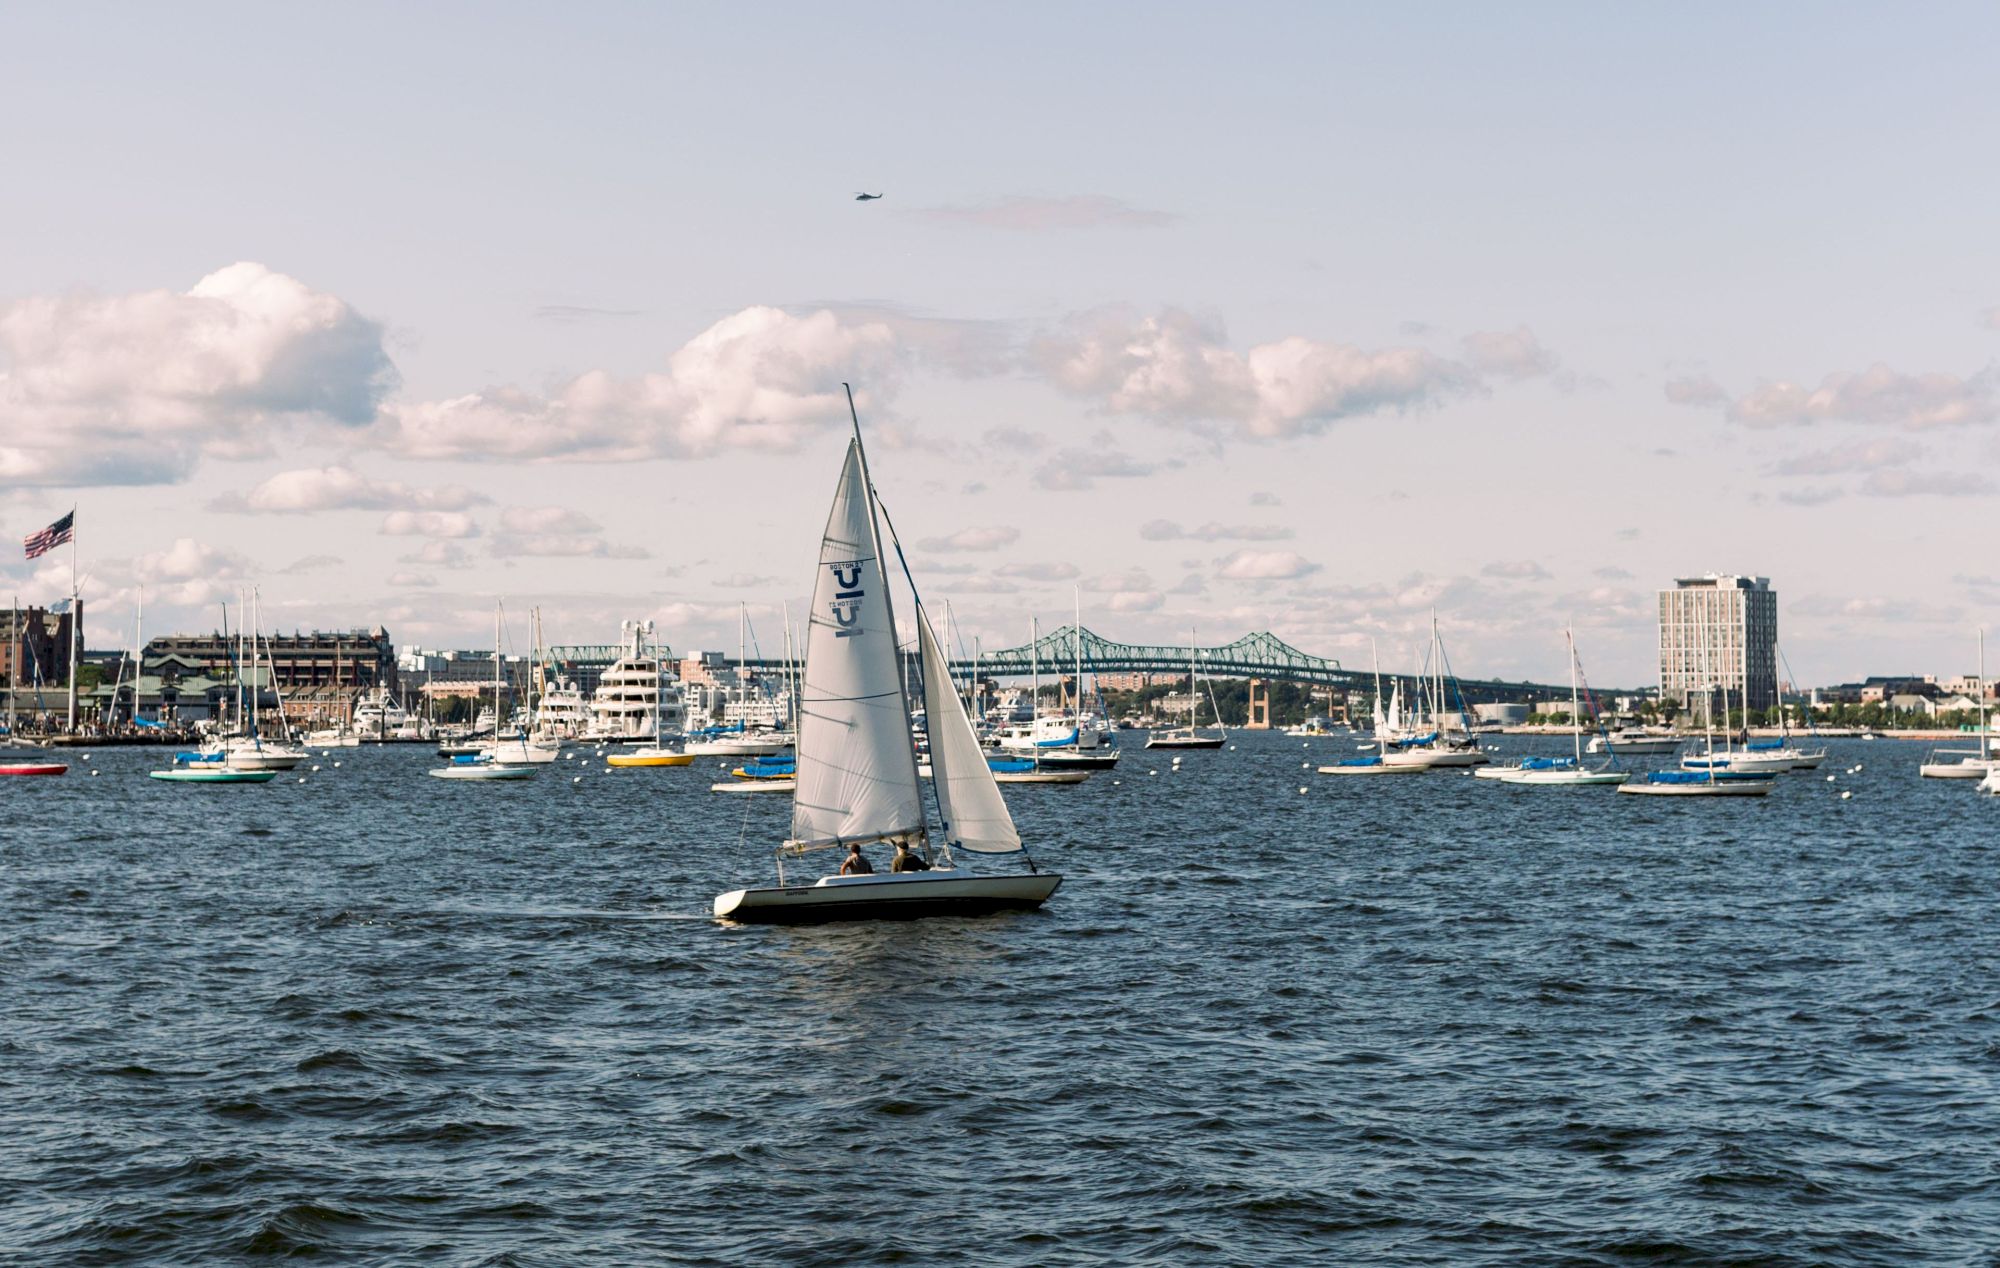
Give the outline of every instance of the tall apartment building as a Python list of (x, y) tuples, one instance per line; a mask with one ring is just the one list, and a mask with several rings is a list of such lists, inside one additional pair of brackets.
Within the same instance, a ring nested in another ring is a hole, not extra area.
[(1777, 600), (1768, 578), (1708, 574), (1675, 579), (1675, 588), (1659, 591), (1659, 656), (1661, 697), (1679, 700), (1684, 708), (1697, 710), (1706, 695), (1719, 710), (1723, 700), (1714, 692), (1727, 691), (1730, 708), (1769, 709), (1779, 701), (1776, 661)]

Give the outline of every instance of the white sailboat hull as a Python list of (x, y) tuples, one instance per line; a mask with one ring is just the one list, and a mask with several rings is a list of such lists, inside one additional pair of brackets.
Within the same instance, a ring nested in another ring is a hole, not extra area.
[(1387, 765), (1379, 763), (1352, 764), (1342, 764), (1321, 766), (1317, 768), (1317, 773), (1331, 775), (1390, 775), (1423, 773), (1428, 767), (1417, 765)]
[(1657, 736), (1624, 738), (1616, 736), (1607, 737), (1599, 736), (1591, 739), (1586, 746), (1587, 753), (1609, 752), (1622, 755), (1665, 755), (1675, 753), (1683, 742), (1678, 736)]
[(1484, 753), (1476, 750), (1440, 750), (1413, 749), (1398, 751), (1391, 751), (1383, 755), (1383, 765), (1392, 767), (1443, 768), (1465, 768), (1488, 764), (1490, 760)]
[(711, 791), (726, 793), (792, 793), (796, 791), (796, 780), (792, 778), (760, 778), (719, 782), (711, 785)]
[(1928, 762), (1920, 765), (1920, 776), (1928, 778), (1957, 779), (1985, 779), (1994, 769), (2000, 769), (2000, 761), (1971, 757), (1954, 762)]
[(1626, 783), (1619, 786), (1618, 791), (1622, 793), (1667, 796), (1746, 797), (1768, 795), (1774, 784), (1768, 780), (1719, 781), (1682, 784)]
[(736, 757), (781, 755), (792, 750), (793, 744), (790, 740), (763, 738), (691, 740), (685, 743), (682, 751), (694, 756), (725, 756)]
[(532, 765), (468, 764), (432, 768), (427, 772), (430, 776), (444, 779), (482, 781), (527, 779), (535, 774), (537, 768)]
[(1490, 768), (1476, 771), (1475, 775), (1517, 785), (1554, 786), (1623, 786), (1630, 778), (1630, 772), (1579, 770), (1521, 770), (1517, 768)]
[(1060, 887), (1062, 876), (1044, 873), (1003, 876), (972, 876), (951, 869), (925, 872), (820, 878), (816, 884), (736, 890), (718, 896), (714, 902), (715, 918), (742, 923), (813, 923), (853, 919), (900, 919), (939, 915), (977, 915), (1009, 910), (1031, 910), (1039, 907)]
[(1183, 732), (1155, 732), (1146, 741), (1144, 747), (1148, 749), (1195, 749), (1210, 750), (1221, 749), (1226, 742), (1226, 736)]

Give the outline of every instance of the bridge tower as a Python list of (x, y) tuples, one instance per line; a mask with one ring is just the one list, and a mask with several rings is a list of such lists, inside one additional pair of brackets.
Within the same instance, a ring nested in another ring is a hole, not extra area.
[(1247, 719), (1245, 729), (1256, 730), (1267, 730), (1271, 728), (1270, 709), (1270, 702), (1267, 683), (1263, 679), (1251, 678), (1248, 683)]

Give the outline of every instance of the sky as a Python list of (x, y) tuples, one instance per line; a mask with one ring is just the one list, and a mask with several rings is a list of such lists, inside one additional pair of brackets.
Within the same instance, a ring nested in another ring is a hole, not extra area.
[[(961, 640), (1001, 648), (1071, 617), (1114, 640), (1219, 643), (1259, 629), (1355, 667), (1415, 665), (1435, 610), (1455, 668), (1467, 677), (1563, 680), (1565, 624), (1597, 685), (1654, 682), (1656, 591), (1681, 575), (1748, 573), (1773, 578), (1785, 655), (1801, 684), (1887, 673), (1966, 673), (2000, 588), (1984, 537), (2000, 511), (2000, 175), (1991, 6), (1183, 5), (861, 5), (15, 6), (0, 12), (0, 527), (19, 540), (74, 506), (90, 644), (128, 642), (142, 593), (147, 634), (217, 627), (221, 604), (255, 585), (267, 629), (384, 625), (400, 645), (487, 647), (496, 599), (518, 650), (538, 606), (549, 642), (614, 642), (622, 619), (649, 618), (677, 650), (734, 648), (742, 604), (768, 653), (803, 607), (848, 424), (840, 382), (855, 383), (875, 478), (930, 607), (950, 602)], [(7, 551), (0, 583), (35, 604), (68, 592), (69, 559)]]

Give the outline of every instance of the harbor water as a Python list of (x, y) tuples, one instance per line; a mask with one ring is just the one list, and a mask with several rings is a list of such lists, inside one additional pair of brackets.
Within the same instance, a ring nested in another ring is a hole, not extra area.
[(0, 847), (0, 1262), (211, 1264), (271, 1253), (368, 1264), (548, 1264), (1642, 1263), (1895, 1264), (1984, 1262), (2000, 1244), (2000, 799), (1917, 777), (1918, 746), (1838, 740), (1821, 772), (1786, 776), (1770, 798), (1708, 801), (1513, 787), (1449, 771), (1385, 780), (1321, 778), (1307, 767), (1354, 755), (1352, 741), (1242, 733), (1230, 749), (1172, 760), (1129, 741), (1121, 769), (1078, 786), (1006, 790), (1037, 863), (1068, 878), (1039, 914), (791, 929), (718, 927), (707, 915), (717, 891), (770, 880), (789, 799), (710, 794), (718, 765), (610, 771), (586, 749), (519, 785), (429, 780), (423, 748), (337, 750), (267, 786), (183, 787), (146, 779), (159, 752), (94, 752), (59, 779), (5, 781)]

